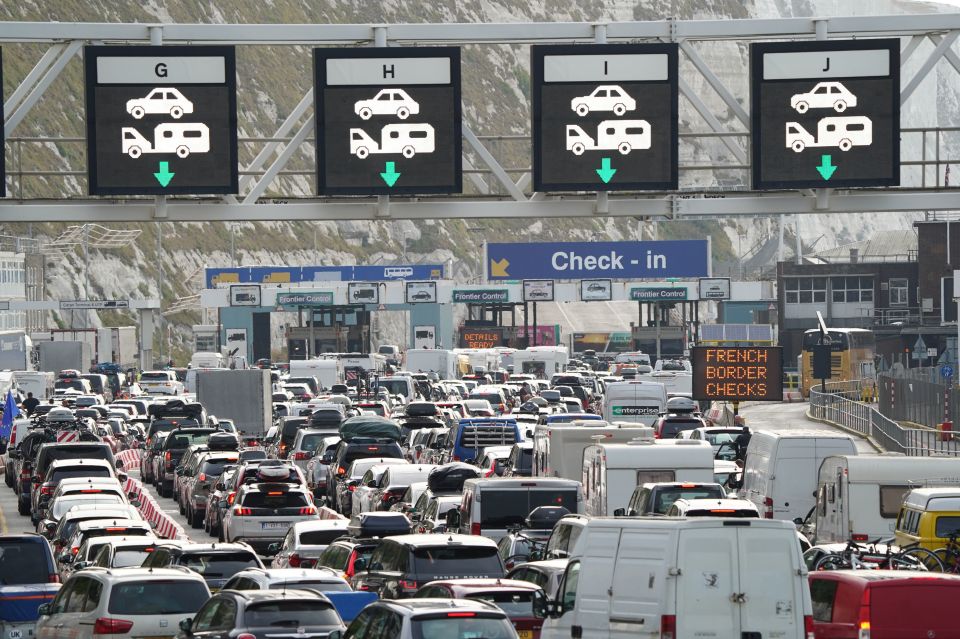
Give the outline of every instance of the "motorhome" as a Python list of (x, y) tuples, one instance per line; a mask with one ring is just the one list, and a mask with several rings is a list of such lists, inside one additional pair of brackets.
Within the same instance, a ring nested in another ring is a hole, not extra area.
[(587, 447), (600, 443), (612, 444), (625, 443), (640, 437), (653, 438), (653, 429), (634, 423), (611, 423), (600, 420), (585, 420), (566, 423), (548, 423), (535, 426), (533, 434), (533, 475), (540, 477), (557, 477), (578, 480), (582, 478), (583, 454)]
[(329, 389), (335, 384), (344, 382), (344, 369), (342, 361), (338, 359), (309, 359), (307, 360), (293, 360), (289, 362), (289, 377), (314, 377), (323, 389)]
[(407, 351), (405, 366), (407, 370), (412, 372), (437, 373), (440, 379), (450, 379), (458, 377), (457, 355), (450, 350), (413, 348)]
[(624, 444), (595, 444), (584, 449), (581, 475), (587, 514), (593, 516), (611, 515), (617, 508), (626, 508), (635, 487), (644, 483), (673, 481), (712, 482), (714, 477), (714, 455), (712, 447), (706, 441), (690, 440), (656, 440), (646, 435)]
[(21, 371), (14, 371), (13, 376), (15, 384), (20, 391), (25, 397), (28, 392), (32, 393), (35, 398), (42, 400), (53, 396), (54, 392), (55, 375), (51, 372)]
[(501, 369), (501, 361), (499, 352), (495, 349), (454, 349), (453, 352), (464, 355), (468, 358), (472, 372), (478, 374)]
[(553, 375), (564, 371), (569, 360), (569, 354), (566, 346), (535, 346), (520, 350), (514, 351), (512, 358), (515, 373), (527, 373), (535, 375), (539, 378), (548, 378)]
[(666, 408), (668, 397), (666, 386), (662, 383), (650, 381), (631, 380), (622, 382), (614, 382), (607, 384), (603, 402), (602, 415), (607, 422), (621, 421), (634, 422), (652, 426), (659, 416)]
[(838, 455), (826, 457), (820, 465), (815, 509), (811, 518), (815, 523), (814, 543), (841, 543), (851, 540), (860, 542), (892, 536), (903, 499), (913, 489), (928, 485), (960, 485), (960, 457), (910, 457), (894, 454), (879, 455)]

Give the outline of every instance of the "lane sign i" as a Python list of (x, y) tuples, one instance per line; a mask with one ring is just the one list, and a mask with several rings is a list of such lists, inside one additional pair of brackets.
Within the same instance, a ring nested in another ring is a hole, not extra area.
[(140, 195), (227, 194), (238, 193), (235, 50), (229, 46), (87, 46), (84, 51), (85, 67), (89, 193), (96, 195)]
[(618, 44), (614, 45), (537, 45), (530, 48), (533, 86), (533, 141), (534, 189), (540, 191), (606, 190), (652, 190), (677, 188), (677, 143), (678, 115), (677, 44)]
[(751, 44), (751, 73), (753, 188), (760, 189), (891, 186), (899, 184), (900, 86), (899, 40), (864, 39), (805, 42), (768, 42)]
[(392, 47), (384, 48), (314, 49), (314, 74), (317, 151), (318, 193), (325, 195), (368, 195), (457, 193), (462, 190), (461, 166), (462, 162), (460, 81), (460, 49), (455, 47)]

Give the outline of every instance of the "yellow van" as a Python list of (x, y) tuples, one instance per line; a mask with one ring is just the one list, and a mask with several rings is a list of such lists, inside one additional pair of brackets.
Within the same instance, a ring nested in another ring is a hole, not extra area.
[(937, 488), (921, 488), (910, 491), (905, 497), (898, 516), (895, 530), (896, 544), (902, 547), (917, 543), (922, 547), (934, 551), (945, 546), (949, 535), (960, 530), (960, 487), (939, 487)]

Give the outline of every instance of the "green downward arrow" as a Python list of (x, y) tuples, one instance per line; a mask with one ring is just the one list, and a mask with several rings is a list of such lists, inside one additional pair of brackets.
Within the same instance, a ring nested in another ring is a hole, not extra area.
[(609, 183), (617, 171), (616, 169), (611, 168), (611, 162), (610, 158), (602, 158), (602, 164), (600, 169), (595, 169), (600, 178), (605, 183)]
[(838, 167), (832, 164), (832, 156), (825, 154), (821, 156), (821, 164), (816, 168), (824, 180), (829, 180), (832, 176)]
[(159, 164), (159, 170), (153, 174), (162, 187), (167, 187), (175, 175), (175, 173), (169, 171), (169, 163), (165, 161), (161, 161)]
[(380, 173), (380, 175), (384, 181), (389, 187), (393, 187), (401, 175), (402, 174), (395, 171), (395, 162), (385, 162), (385, 171)]

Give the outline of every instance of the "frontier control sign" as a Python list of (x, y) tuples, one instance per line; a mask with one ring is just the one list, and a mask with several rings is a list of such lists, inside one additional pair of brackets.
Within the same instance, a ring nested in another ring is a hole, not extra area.
[(691, 349), (693, 376), (692, 390), (694, 399), (721, 401), (783, 401), (783, 384), (782, 347), (762, 347), (696, 347)]
[(672, 240), (667, 241), (583, 242), (520, 243), (488, 243), (487, 251), (488, 276), (490, 280), (541, 279), (565, 280), (606, 278), (611, 279), (662, 279), (670, 277), (699, 278), (709, 276), (709, 242), (705, 240)]

